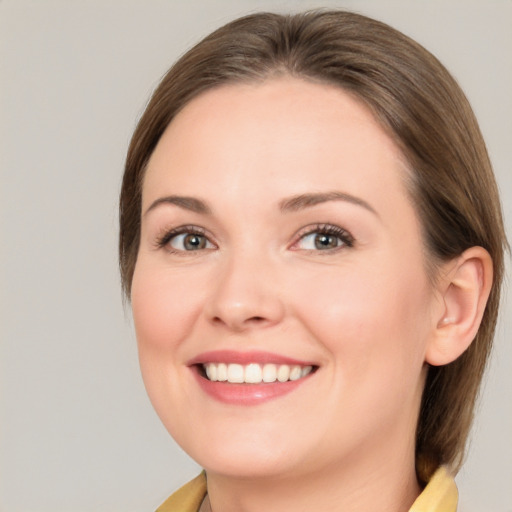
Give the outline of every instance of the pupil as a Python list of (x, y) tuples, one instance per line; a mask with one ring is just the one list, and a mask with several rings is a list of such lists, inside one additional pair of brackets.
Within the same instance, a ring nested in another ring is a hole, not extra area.
[(315, 237), (315, 247), (318, 249), (333, 248), (337, 247), (337, 240), (335, 236), (324, 234), (320, 234)]
[(187, 250), (193, 250), (200, 249), (205, 247), (205, 242), (204, 237), (198, 235), (192, 234), (190, 234), (185, 237), (184, 241), (184, 245)]

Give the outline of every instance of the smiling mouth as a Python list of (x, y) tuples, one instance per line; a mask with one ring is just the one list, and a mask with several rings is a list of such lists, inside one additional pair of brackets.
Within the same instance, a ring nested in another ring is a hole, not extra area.
[(263, 365), (256, 363), (250, 363), (245, 365), (234, 363), (222, 363), (211, 362), (199, 365), (202, 376), (212, 382), (223, 382), (237, 384), (256, 384), (295, 381), (304, 378), (316, 370), (316, 367), (311, 365), (299, 365), (277, 364), (268, 363)]

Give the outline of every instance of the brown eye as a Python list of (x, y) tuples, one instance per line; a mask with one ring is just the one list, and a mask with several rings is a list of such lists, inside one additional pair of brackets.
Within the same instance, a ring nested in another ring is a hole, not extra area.
[(319, 250), (332, 249), (338, 247), (342, 243), (339, 237), (329, 234), (321, 233), (314, 235), (314, 244), (315, 248)]
[(303, 232), (298, 241), (293, 244), (292, 248), (295, 250), (302, 250), (312, 252), (320, 251), (329, 252), (336, 252), (341, 249), (345, 249), (353, 247), (354, 243), (354, 238), (349, 232), (339, 226), (328, 224), (320, 224), (308, 228), (304, 228)]
[(194, 234), (189, 234), (184, 237), (183, 243), (185, 250), (193, 250), (202, 249), (206, 247), (206, 241), (205, 237), (200, 235)]
[(171, 248), (178, 251), (196, 251), (204, 249), (212, 248), (213, 246), (204, 235), (196, 233), (182, 233), (172, 237), (168, 242)]

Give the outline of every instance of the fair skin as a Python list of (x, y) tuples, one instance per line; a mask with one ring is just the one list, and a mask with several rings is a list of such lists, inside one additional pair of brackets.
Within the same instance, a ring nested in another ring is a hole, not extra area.
[[(462, 289), (478, 289), (478, 297), (488, 281), (488, 266), (478, 248), (446, 266), (435, 287), (425, 272), (425, 254), (418, 219), (403, 182), (408, 171), (397, 148), (365, 107), (337, 87), (283, 77), (257, 84), (229, 85), (208, 91), (190, 102), (169, 125), (150, 159), (143, 185), (141, 240), (132, 286), (132, 303), (142, 371), (147, 391), (165, 426), (185, 451), (207, 470), (209, 496), (214, 512), (277, 510), (407, 511), (419, 492), (414, 465), (415, 429), (427, 363), (446, 364), (467, 347), (483, 310), (481, 299), (466, 300)], [(203, 365), (212, 363), (216, 372), (220, 363), (297, 368), (301, 376), (297, 381), (264, 383), (209, 382)], [(467, 325), (464, 339), (454, 348), (450, 336), (464, 307), (471, 310), (475, 321)]]

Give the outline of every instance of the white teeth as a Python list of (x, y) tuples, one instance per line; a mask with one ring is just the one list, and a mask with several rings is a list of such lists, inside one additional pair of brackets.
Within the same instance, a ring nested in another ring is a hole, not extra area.
[(262, 369), (259, 364), (250, 364), (246, 366), (244, 374), (246, 383), (260, 383), (262, 380)]
[(206, 375), (210, 381), (217, 381), (233, 383), (247, 383), (252, 384), (265, 383), (294, 381), (304, 377), (311, 373), (313, 368), (312, 366), (286, 365), (266, 364), (262, 366), (256, 363), (251, 363), (247, 365), (220, 363), (213, 363), (211, 362), (203, 365)]
[(227, 367), (227, 381), (231, 383), (244, 383), (244, 367), (239, 364), (228, 364)]
[(224, 363), (219, 363), (217, 366), (217, 380), (222, 382), (227, 381), (227, 365)]
[(211, 381), (217, 381), (217, 365), (213, 363), (208, 363), (205, 368), (207, 376)]
[(287, 365), (280, 365), (277, 372), (277, 380), (280, 382), (285, 382), (289, 380), (290, 374), (290, 367)]
[(307, 367), (303, 367), (301, 371), (301, 377), (304, 377), (308, 375), (312, 371), (313, 367), (311, 366), (305, 366)]
[(277, 366), (274, 364), (265, 364), (263, 368), (263, 377), (262, 375), (263, 382), (268, 383), (275, 382), (277, 378)]
[(301, 367), (299, 366), (295, 366), (291, 368), (290, 373), (289, 379), (293, 381), (298, 379), (301, 378)]

